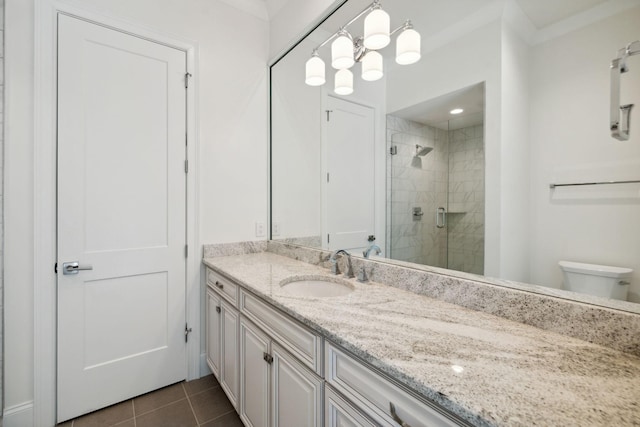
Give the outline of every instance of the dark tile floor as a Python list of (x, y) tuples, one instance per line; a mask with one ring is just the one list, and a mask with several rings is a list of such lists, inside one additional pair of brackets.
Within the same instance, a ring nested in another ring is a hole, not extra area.
[(194, 381), (178, 383), (80, 417), (57, 425), (61, 427), (108, 427), (112, 426), (125, 427), (240, 427), (244, 426), (214, 376), (210, 375)]

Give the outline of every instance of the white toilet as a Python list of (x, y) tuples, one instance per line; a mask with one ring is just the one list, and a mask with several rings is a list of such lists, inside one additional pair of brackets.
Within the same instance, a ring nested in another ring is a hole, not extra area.
[(621, 300), (626, 300), (633, 269), (565, 261), (560, 261), (559, 265), (563, 272), (564, 280), (564, 287), (566, 290)]

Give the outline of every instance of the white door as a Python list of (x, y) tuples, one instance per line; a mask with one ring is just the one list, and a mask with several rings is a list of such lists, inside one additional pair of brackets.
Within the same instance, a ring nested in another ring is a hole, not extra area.
[[(186, 53), (169, 47), (81, 20), (60, 15), (58, 37), (58, 420), (62, 421), (182, 380), (186, 377), (185, 310), (185, 201), (186, 185), (185, 170), (186, 94), (185, 89)], [(83, 270), (67, 275), (63, 263), (75, 262), (92, 270)]]
[(323, 234), (324, 247), (331, 250), (340, 249), (354, 249), (368, 246), (368, 236), (374, 235), (375, 213), (375, 175), (374, 152), (375, 144), (374, 109), (329, 96), (327, 100), (328, 113), (324, 125), (323, 147), (325, 163), (324, 169), (326, 173), (325, 186), (325, 202), (323, 206), (325, 230)]

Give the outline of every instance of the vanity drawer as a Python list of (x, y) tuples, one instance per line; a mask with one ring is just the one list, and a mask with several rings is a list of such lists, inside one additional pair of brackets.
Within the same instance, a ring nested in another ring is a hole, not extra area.
[(295, 320), (241, 289), (240, 294), (240, 311), (269, 334), (287, 350), (294, 355), (304, 364), (316, 373), (322, 377), (322, 337), (312, 331)]
[(207, 268), (207, 285), (215, 290), (227, 300), (237, 308), (238, 297), (239, 289), (238, 285), (218, 274), (211, 269)]
[(327, 341), (325, 348), (325, 378), (328, 383), (355, 403), (379, 424), (387, 426), (396, 426), (403, 423), (394, 420), (391, 410), (392, 404), (395, 409), (397, 417), (411, 427), (456, 426), (467, 424), (439, 408), (435, 404), (426, 402), (401, 388), (350, 355)]

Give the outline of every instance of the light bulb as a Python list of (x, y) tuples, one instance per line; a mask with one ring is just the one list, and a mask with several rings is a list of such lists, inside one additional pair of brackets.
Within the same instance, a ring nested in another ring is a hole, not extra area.
[(350, 68), (355, 62), (354, 58), (353, 43), (351, 39), (346, 34), (340, 34), (333, 42), (331, 46), (332, 58), (332, 67), (339, 70)]
[(312, 57), (306, 62), (306, 69), (305, 84), (312, 86), (319, 86), (325, 84), (325, 65), (323, 60), (319, 57), (317, 53), (314, 53)]
[(398, 64), (405, 65), (412, 64), (418, 61), (421, 57), (420, 48), (421, 50), (421, 38), (419, 33), (410, 28), (403, 31), (398, 37), (396, 43), (396, 61)]
[(362, 58), (362, 72), (361, 76), (363, 80), (370, 81), (374, 81), (379, 79), (383, 77), (383, 58), (381, 54), (375, 51), (370, 51)]
[(343, 95), (348, 95), (353, 93), (353, 75), (351, 71), (347, 69), (343, 69), (336, 72), (335, 77), (335, 83), (334, 90), (336, 94)]
[(370, 12), (365, 19), (364, 24), (364, 46), (369, 49), (374, 50), (378, 50), (387, 46), (390, 41), (390, 17), (386, 12), (379, 8), (377, 8)]

